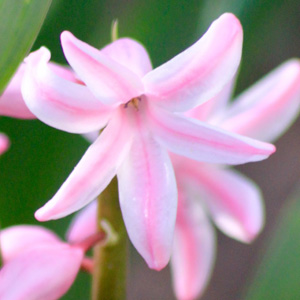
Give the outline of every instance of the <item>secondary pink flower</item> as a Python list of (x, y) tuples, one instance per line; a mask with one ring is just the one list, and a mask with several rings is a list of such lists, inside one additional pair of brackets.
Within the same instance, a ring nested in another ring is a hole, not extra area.
[[(21, 65), (0, 97), (0, 115), (23, 119), (31, 119), (36, 117), (29, 111), (23, 99), (21, 92), (21, 82), (23, 77), (24, 71), (24, 65)], [(8, 137), (4, 134), (0, 133), (0, 154), (4, 153), (8, 148), (10, 143)]]
[[(0, 234), (1, 240), (1, 252), (4, 265), (0, 271), (0, 298), (14, 300), (50, 300), (57, 299), (65, 294), (73, 283), (81, 267), (91, 271), (92, 263), (92, 259), (84, 257), (85, 251), (103, 238), (96, 233), (96, 227), (89, 227), (94, 230), (83, 231), (88, 227), (80, 228), (81, 236), (77, 233), (82, 224), (77, 222), (75, 218), (74, 223), (77, 229), (76, 242), (68, 239), (68, 243), (62, 241), (54, 233), (47, 229), (40, 226), (24, 225), (15, 226), (2, 230)], [(81, 214), (87, 215), (85, 210)], [(96, 222), (96, 214), (94, 219)]]
[(1, 133), (0, 134), (0, 155), (4, 153), (8, 148), (9, 146), (9, 140), (7, 136)]
[(23, 96), (30, 110), (41, 120), (51, 126), (73, 133), (85, 133), (105, 127), (102, 133), (87, 151), (72, 173), (52, 199), (43, 207), (36, 212), (37, 219), (43, 221), (64, 217), (89, 203), (101, 193), (116, 174), (118, 178), (120, 203), (127, 231), (132, 242), (151, 268), (160, 269), (166, 265), (169, 259), (172, 246), (177, 204), (177, 191), (174, 173), (168, 151), (200, 161), (230, 164), (238, 164), (265, 159), (276, 150), (274, 146), (222, 130), (184, 116), (183, 112), (191, 109), (208, 100), (219, 92), (233, 77), (239, 65), (242, 45), (242, 29), (238, 20), (231, 14), (225, 14), (213, 23), (205, 35), (191, 47), (161, 66), (153, 70), (146, 50), (136, 41), (126, 38), (117, 40), (100, 51), (77, 39), (70, 32), (62, 32), (61, 39), (64, 54), (76, 74), (73, 78), (58, 74), (49, 67), (50, 53), (46, 48), (42, 48), (28, 57), (26, 61), (28, 66), (22, 85)]
[(60, 241), (58, 237), (48, 230), (38, 226), (31, 226), (21, 225), (6, 229), (1, 232), (1, 246), (4, 263), (4, 265), (0, 272), (0, 298), (3, 299), (19, 300), (23, 299), (48, 300), (57, 299), (67, 292), (74, 280), (80, 268), (84, 255), (84, 250), (78, 247), (69, 245)]
[[(213, 267), (215, 247), (214, 231), (203, 211), (208, 213), (220, 230), (229, 236), (243, 242), (251, 242), (262, 229), (264, 222), (264, 208), (261, 194), (259, 189), (252, 181), (236, 171), (225, 167), (197, 162), (178, 156), (173, 155), (172, 159), (175, 170), (179, 193), (178, 217), (176, 222), (175, 239), (173, 255), (171, 260), (173, 273), (174, 287), (178, 300), (191, 300), (197, 298), (203, 291), (209, 279)], [(280, 136), (288, 127), (299, 113), (300, 103), (300, 60), (293, 59), (286, 62), (239, 96), (233, 102), (229, 102), (232, 84), (230, 84), (212, 100), (189, 112), (189, 115), (199, 119), (242, 134), (268, 141), (272, 141)]]
[(0, 115), (23, 119), (31, 119), (36, 118), (30, 111), (27, 107), (23, 99), (21, 92), (21, 82), (24, 74), (25, 66), (24, 64), (21, 64), (3, 93), (0, 98)]

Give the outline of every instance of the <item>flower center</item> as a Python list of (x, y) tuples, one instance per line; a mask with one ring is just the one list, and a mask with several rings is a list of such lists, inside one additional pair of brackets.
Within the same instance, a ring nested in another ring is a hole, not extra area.
[(139, 104), (141, 101), (141, 97), (136, 97), (127, 102), (124, 106), (124, 108), (132, 107), (136, 109), (138, 112), (139, 108)]

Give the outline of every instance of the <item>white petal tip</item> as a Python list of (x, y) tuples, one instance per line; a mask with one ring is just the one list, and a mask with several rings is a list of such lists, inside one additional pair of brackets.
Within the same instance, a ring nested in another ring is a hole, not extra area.
[(43, 206), (42, 208), (38, 209), (35, 213), (34, 215), (37, 220), (41, 222), (43, 222), (47, 221), (51, 219), (49, 216), (49, 213), (46, 211), (45, 210)]
[(164, 263), (166, 262), (163, 263), (154, 261), (150, 262), (151, 263), (147, 262), (149, 268), (156, 271), (160, 271), (165, 268), (168, 263), (169, 262)]
[(232, 219), (231, 219), (224, 216), (218, 218), (217, 222), (220, 227), (227, 235), (243, 243), (248, 244), (252, 243), (261, 231), (263, 227), (263, 221), (261, 220), (255, 222), (254, 220), (253, 220), (250, 225), (249, 221), (247, 226), (246, 224), (243, 225), (239, 223)]
[(253, 155), (253, 159), (250, 161), (257, 162), (255, 161), (260, 161), (266, 159), (271, 155), (276, 152), (276, 148), (273, 144), (263, 143), (263, 146), (260, 151), (259, 149), (257, 153)]
[(149, 268), (153, 270), (160, 271), (166, 267), (170, 260), (171, 253), (165, 249), (163, 252), (165, 253), (156, 253), (154, 256), (153, 253), (149, 259), (149, 256), (146, 260), (145, 256), (142, 255), (146, 261), (147, 264)]
[(269, 150), (268, 148), (269, 154), (270, 155), (276, 152), (276, 146), (272, 144), (269, 144)]
[(237, 31), (240, 32), (242, 28), (241, 24), (239, 20), (234, 14), (230, 13), (225, 13), (221, 15), (216, 21), (221, 21), (230, 23), (232, 30), (234, 27), (232, 26), (236, 26)]
[(26, 63), (30, 64), (34, 64), (40, 61), (43, 61), (47, 62), (50, 60), (51, 56), (51, 52), (45, 47), (41, 47), (41, 48), (33, 52), (27, 56), (24, 60)]
[(67, 31), (63, 31), (60, 36), (61, 42), (62, 44), (68, 41), (69, 41), (69, 40), (74, 38), (74, 36), (71, 32)]
[(276, 146), (272, 144), (267, 144), (266, 142), (266, 153), (267, 157), (276, 152)]

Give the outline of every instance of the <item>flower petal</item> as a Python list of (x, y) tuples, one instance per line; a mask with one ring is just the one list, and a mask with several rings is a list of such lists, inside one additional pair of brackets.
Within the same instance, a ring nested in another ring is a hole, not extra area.
[(148, 73), (143, 79), (145, 85), (146, 93), (149, 98), (168, 110), (179, 111), (186, 111), (208, 100), (217, 94), (232, 78), (235, 74), (240, 62), (242, 46), (242, 29), (239, 21), (233, 14), (226, 13), (214, 22), (204, 36), (197, 42), (189, 48), (161, 66)]
[(57, 299), (66, 293), (74, 281), (80, 267), (83, 256), (83, 251), (77, 248), (73, 248), (65, 244), (57, 244), (55, 245), (46, 245), (38, 246), (32, 249), (23, 252), (19, 256), (5, 264), (0, 273), (0, 299), (13, 300), (23, 300), (27, 299), (34, 300), (50, 300)]
[(121, 103), (125, 103), (136, 97), (140, 96), (144, 90), (143, 85), (140, 79), (136, 74), (125, 67), (106, 56), (98, 50), (74, 37), (70, 32), (65, 31), (61, 35), (61, 42), (65, 56), (68, 61), (80, 78), (100, 101), (107, 105), (115, 105)]
[(182, 190), (179, 194), (179, 201), (174, 241), (174, 245), (171, 260), (171, 265), (173, 284), (177, 299), (182, 300), (192, 300), (197, 298), (203, 293), (212, 273), (215, 257), (215, 238), (214, 231), (200, 204), (190, 199), (183, 199), (188, 196), (181, 194)]
[(226, 118), (218, 124), (223, 128), (245, 135), (266, 141), (272, 141), (279, 137), (291, 124), (299, 113), (300, 105), (300, 61), (297, 59), (292, 59), (281, 65), (254, 85), (239, 96), (233, 103), (226, 113)]
[(264, 223), (264, 208), (261, 194), (259, 188), (250, 179), (231, 169), (222, 169), (205, 164), (196, 166), (194, 161), (186, 162), (175, 175), (180, 176), (180, 182), (184, 182), (192, 190), (194, 190), (194, 194), (206, 204), (210, 211), (216, 225), (227, 235), (240, 241), (247, 243), (251, 242), (259, 233), (263, 227)]
[(4, 153), (9, 147), (10, 143), (8, 137), (4, 134), (0, 133), (0, 155)]
[(224, 113), (227, 105), (228, 105), (235, 81), (235, 79), (229, 82), (218, 94), (208, 101), (204, 103), (185, 113), (186, 116), (194, 118), (200, 121), (207, 122), (213, 125), (218, 123), (219, 119), (224, 117)]
[(1, 238), (1, 253), (4, 263), (14, 258), (22, 253), (28, 249), (33, 247), (37, 245), (46, 244), (53, 245), (51, 244), (61, 243), (60, 239), (51, 231), (47, 229), (40, 226), (28, 225), (20, 225), (18, 226), (13, 226), (2, 230), (0, 234)]
[(85, 239), (91, 236), (97, 232), (97, 201), (95, 200), (87, 206), (74, 217), (67, 233), (67, 239), (69, 243), (73, 244), (77, 244), (81, 242)]
[(152, 70), (151, 62), (148, 54), (146, 50), (143, 45), (136, 41), (132, 39), (128, 38), (121, 38), (108, 45), (102, 49), (101, 48), (101, 53), (105, 54), (115, 61), (132, 71), (140, 77), (144, 76), (147, 73)]
[(93, 132), (89, 132), (82, 135), (87, 142), (92, 143), (97, 139), (99, 135), (99, 131), (91, 131)]
[(24, 75), (24, 79), (22, 85), (22, 91), (24, 99), (30, 110), (42, 121), (49, 125), (62, 130), (74, 133), (83, 133), (99, 129), (105, 126), (111, 114), (111, 108), (104, 105), (89, 92), (88, 88), (82, 85), (66, 79), (55, 74), (53, 65), (48, 64), (50, 57), (50, 53), (45, 47), (29, 55), (26, 61), (28, 66)]
[(218, 163), (229, 164), (240, 164), (265, 159), (275, 151), (275, 146), (225, 131), (221, 129), (201, 122), (193, 119), (189, 119), (183, 116), (172, 114), (155, 107), (149, 105), (148, 116), (149, 125), (155, 133), (155, 137), (158, 141), (172, 152), (198, 161)]
[(21, 91), (21, 84), (25, 69), (25, 65), (21, 64), (3, 93), (0, 97), (0, 115), (7, 116), (24, 119), (35, 119), (35, 117), (28, 108), (25, 103), (22, 96)]
[(40, 221), (45, 221), (51, 219), (56, 219), (61, 218), (78, 210), (86, 205), (98, 196), (114, 177), (119, 166), (128, 152), (131, 142), (132, 135), (131, 130), (124, 114), (118, 109), (112, 119), (96, 141), (90, 146), (84, 155), (81, 160), (56, 194), (52, 199), (36, 212), (35, 216)]
[(127, 231), (132, 243), (145, 260), (150, 268), (158, 270), (162, 269), (168, 263), (172, 249), (173, 233), (175, 223), (177, 203), (177, 192), (173, 169), (167, 153), (152, 137), (146, 129), (137, 124), (136, 129), (136, 134), (128, 157), (124, 162), (118, 171), (119, 194), (120, 204)]

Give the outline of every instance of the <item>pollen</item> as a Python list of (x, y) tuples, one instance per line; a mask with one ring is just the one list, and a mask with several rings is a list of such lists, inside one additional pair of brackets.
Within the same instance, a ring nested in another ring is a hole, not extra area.
[(139, 103), (141, 100), (141, 98), (140, 97), (136, 97), (132, 99), (125, 104), (124, 107), (127, 108), (130, 106), (136, 109), (137, 111), (139, 108), (138, 109)]

